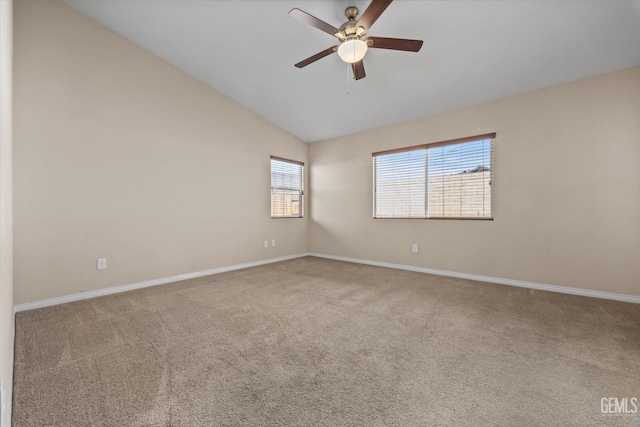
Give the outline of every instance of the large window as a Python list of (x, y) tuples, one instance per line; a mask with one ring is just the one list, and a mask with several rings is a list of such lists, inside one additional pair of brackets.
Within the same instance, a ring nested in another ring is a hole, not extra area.
[(304, 214), (303, 185), (303, 173), (304, 163), (275, 157), (271, 156), (271, 218), (302, 218)]
[(435, 218), (492, 219), (493, 151), (494, 133), (443, 142), (373, 153), (374, 197), (374, 218)]

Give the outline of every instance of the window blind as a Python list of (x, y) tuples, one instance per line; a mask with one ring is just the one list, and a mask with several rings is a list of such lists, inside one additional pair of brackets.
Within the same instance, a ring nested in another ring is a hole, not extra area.
[(374, 157), (375, 207), (375, 218), (424, 218), (426, 214), (426, 150), (420, 149)]
[(374, 218), (459, 218), (492, 219), (493, 151), (493, 140), (495, 134), (483, 135), (438, 143), (373, 153), (374, 187)]
[(304, 216), (303, 183), (303, 171), (304, 163), (278, 158), (271, 156), (271, 218), (300, 218)]

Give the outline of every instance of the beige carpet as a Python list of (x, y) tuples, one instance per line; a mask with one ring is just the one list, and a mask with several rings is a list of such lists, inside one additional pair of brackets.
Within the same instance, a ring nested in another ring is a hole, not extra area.
[(639, 416), (601, 415), (601, 397), (640, 397), (640, 313), (638, 305), (551, 293), (307, 257), (295, 260), (17, 314), (13, 426), (279, 426), (576, 425), (640, 425)]

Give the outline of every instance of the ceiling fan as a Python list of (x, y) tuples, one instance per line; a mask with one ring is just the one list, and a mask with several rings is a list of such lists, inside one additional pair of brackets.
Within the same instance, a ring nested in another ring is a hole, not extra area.
[(353, 75), (356, 80), (362, 79), (366, 76), (363, 63), (363, 58), (369, 48), (387, 49), (414, 52), (418, 52), (421, 48), (424, 41), (418, 40), (378, 37), (367, 36), (367, 32), (385, 10), (392, 2), (392, 0), (373, 0), (359, 20), (355, 21), (360, 11), (353, 5), (345, 9), (345, 15), (347, 21), (337, 28), (297, 8), (292, 9), (289, 13), (292, 17), (308, 24), (338, 38), (340, 44), (328, 48), (296, 64), (296, 68), (302, 68), (337, 51), (340, 58), (345, 62), (352, 64)]

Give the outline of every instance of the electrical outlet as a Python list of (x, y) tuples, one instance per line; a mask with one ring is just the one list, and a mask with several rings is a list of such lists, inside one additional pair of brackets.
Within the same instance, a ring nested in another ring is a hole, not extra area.
[(107, 269), (107, 259), (105, 258), (99, 258), (101, 259), (97, 259), (97, 270), (103, 270)]
[(269, 247), (269, 243), (266, 239), (264, 242), (264, 248), (268, 248)]
[(412, 252), (414, 253), (418, 253), (419, 251), (418, 244), (413, 244), (412, 247)]
[(276, 241), (274, 238), (271, 242), (271, 246), (274, 247), (276, 246)]

